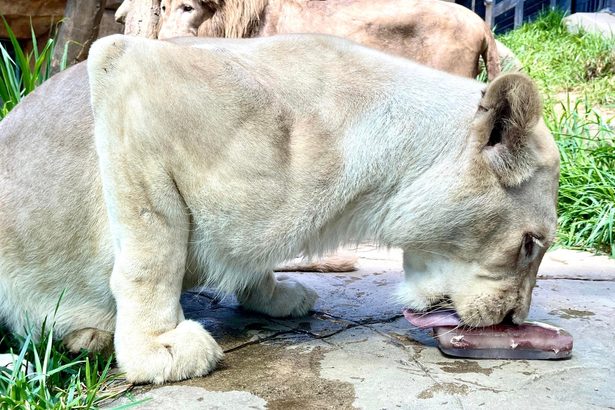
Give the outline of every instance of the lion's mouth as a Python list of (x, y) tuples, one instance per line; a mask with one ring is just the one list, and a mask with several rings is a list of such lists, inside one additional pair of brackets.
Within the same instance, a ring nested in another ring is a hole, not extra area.
[[(403, 313), (406, 319), (413, 325), (421, 329), (425, 329), (446, 326), (451, 326), (458, 327), (464, 325), (463, 321), (455, 310), (451, 308), (440, 308), (423, 311), (419, 311), (411, 309), (405, 309)], [(500, 324), (509, 325), (513, 325), (512, 317), (511, 315), (507, 315)]]
[(442, 326), (460, 326), (464, 323), (456, 310), (452, 301), (449, 297), (445, 296), (432, 302), (428, 308), (419, 310), (410, 308), (405, 309), (403, 313), (406, 319), (415, 326), (421, 329), (425, 329)]

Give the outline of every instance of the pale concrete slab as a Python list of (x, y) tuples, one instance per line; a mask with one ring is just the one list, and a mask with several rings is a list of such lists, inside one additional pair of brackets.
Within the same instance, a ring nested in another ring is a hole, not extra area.
[[(229, 409), (232, 402), (232, 408), (238, 410), (266, 409), (266, 401), (247, 392), (232, 391), (226, 392), (211, 392), (203, 388), (187, 386), (165, 386), (150, 391), (146, 394), (139, 397), (134, 400), (136, 402), (143, 402), (134, 407), (143, 410), (180, 409), (185, 410), (216, 410)], [(130, 403), (132, 401), (125, 398), (113, 404), (117, 406)]]
[[(401, 315), (401, 307), (390, 297), (403, 277), (400, 251), (363, 246), (355, 250), (360, 257), (358, 271), (346, 274), (328, 273), (294, 273), (290, 274), (316, 289), (321, 297), (309, 317), (293, 319), (272, 319), (242, 310), (232, 297), (219, 301), (206, 291), (185, 293), (182, 301), (187, 317), (200, 321), (222, 345), (226, 352), (225, 361), (209, 376), (174, 384), (179, 394), (162, 388), (137, 390), (135, 397), (173, 398), (152, 407), (173, 409), (196, 408), (209, 409), (221, 402), (204, 392), (245, 392), (248, 396), (224, 395), (223, 408), (241, 408), (246, 399), (264, 401), (268, 409), (360, 409), (503, 408), (547, 408), (568, 409), (615, 408), (615, 260), (571, 251), (555, 251), (546, 256), (534, 294), (530, 318), (565, 328), (574, 336), (575, 342), (572, 359), (563, 361), (487, 360), (454, 359), (443, 356), (436, 346), (430, 333), (412, 328)], [(181, 390), (187, 385), (198, 390)], [(195, 396), (204, 397), (203, 401), (195, 402)]]
[(615, 260), (605, 255), (595, 255), (591, 253), (566, 249), (557, 249), (546, 254), (540, 268), (538, 277), (541, 279), (573, 279), (596, 280), (605, 280), (610, 281), (615, 280)]
[(575, 338), (574, 356), (569, 360), (560, 361), (492, 360), (479, 360), (447, 358), (434, 347), (428, 332), (409, 331), (408, 323), (403, 319), (388, 323), (377, 324), (351, 329), (326, 340), (337, 347), (326, 354), (321, 364), (323, 377), (352, 383), (356, 393), (355, 407), (369, 409), (384, 408), (475, 408), (481, 406), (496, 408), (502, 405), (518, 408), (555, 408), (559, 409), (612, 408), (615, 404), (615, 365), (614, 341), (615, 305), (611, 297), (615, 286), (601, 282), (582, 282), (566, 280), (540, 281), (534, 295), (534, 305), (529, 317), (566, 328)]

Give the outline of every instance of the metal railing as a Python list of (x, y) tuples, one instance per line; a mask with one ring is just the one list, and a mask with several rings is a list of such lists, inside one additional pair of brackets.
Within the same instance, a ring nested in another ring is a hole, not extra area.
[[(509, 28), (516, 28), (529, 19), (539, 11), (545, 8), (558, 8), (570, 13), (579, 12), (595, 12), (605, 8), (615, 8), (615, 0), (484, 0), (485, 8), (485, 20), (490, 27), (494, 26), (497, 20), (503, 17), (513, 17), (513, 25)], [(476, 11), (475, 4), (472, 0), (473, 10)]]

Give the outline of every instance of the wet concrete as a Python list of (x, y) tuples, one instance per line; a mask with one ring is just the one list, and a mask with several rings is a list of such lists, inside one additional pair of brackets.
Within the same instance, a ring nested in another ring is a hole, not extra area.
[(272, 343), (248, 346), (240, 352), (235, 352), (228, 355), (218, 370), (208, 377), (192, 380), (182, 384), (201, 387), (211, 391), (247, 391), (266, 400), (268, 409), (279, 410), (294, 408), (309, 409), (350, 409), (355, 398), (354, 389), (350, 383), (332, 379), (325, 379), (320, 376), (320, 367), (325, 353), (330, 350), (330, 346), (319, 346), (312, 343), (304, 345), (296, 340), (291, 343), (282, 340)]
[[(242, 310), (232, 297), (219, 301), (207, 291), (194, 291), (184, 294), (182, 301), (187, 317), (200, 321), (214, 336), (226, 351), (226, 357), (220, 367), (211, 375), (174, 384), (172, 391), (148, 387), (134, 392), (136, 398), (154, 397), (138, 408), (203, 408), (336, 409), (357, 408), (370, 409), (483, 408), (553, 408), (564, 409), (615, 408), (615, 260), (601, 257), (597, 263), (588, 254), (566, 251), (547, 256), (534, 294), (530, 319), (549, 323), (567, 329), (575, 337), (573, 358), (562, 361), (480, 360), (447, 358), (438, 350), (430, 333), (413, 329), (401, 315), (401, 306), (392, 301), (393, 290), (402, 280), (400, 251), (386, 252), (363, 246), (359, 251), (359, 270), (348, 274), (304, 273), (290, 274), (318, 290), (320, 298), (309, 317), (285, 320), (269, 318)], [(212, 392), (229, 394), (215, 396)]]

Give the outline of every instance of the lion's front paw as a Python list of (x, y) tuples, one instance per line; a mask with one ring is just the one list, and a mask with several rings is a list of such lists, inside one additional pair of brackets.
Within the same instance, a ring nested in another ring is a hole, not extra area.
[(286, 317), (290, 316), (297, 317), (306, 315), (313, 306), (318, 297), (317, 293), (311, 288), (285, 275), (279, 275), (275, 283), (275, 287), (270, 297), (266, 298), (257, 292), (253, 293), (247, 298), (240, 300), (243, 306), (247, 309), (259, 312), (274, 317)]
[(158, 384), (169, 381), (175, 381), (204, 375), (212, 371), (223, 356), (223, 351), (209, 333), (200, 326), (197, 322), (186, 320), (179, 323), (177, 328), (130, 347), (122, 345), (122, 341), (118, 340), (117, 349), (118, 362), (128, 381), (135, 383), (154, 383)]

